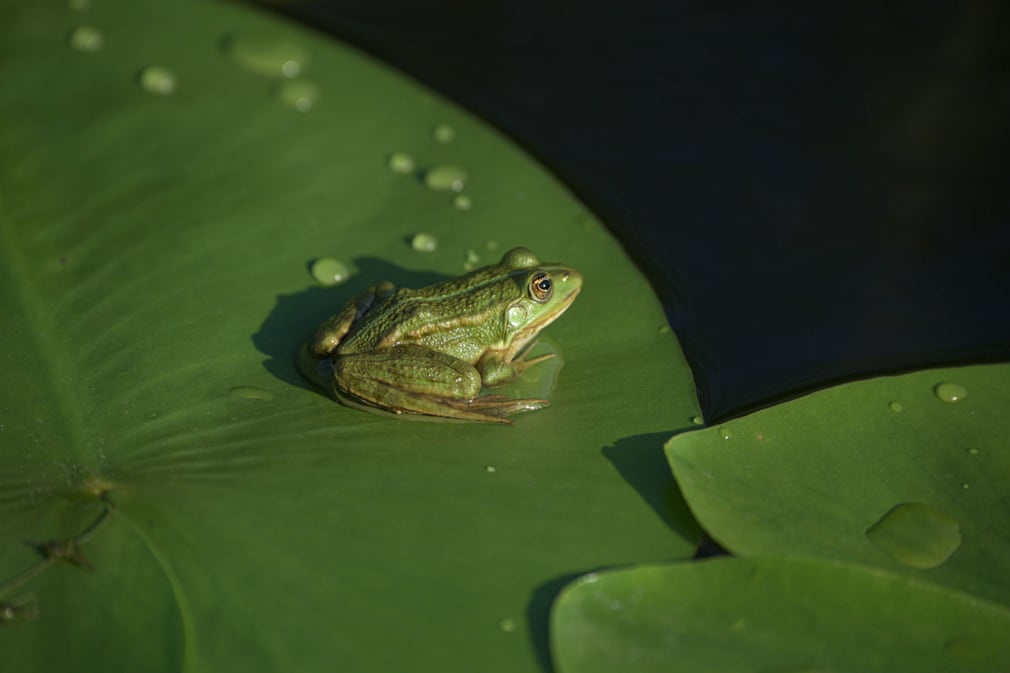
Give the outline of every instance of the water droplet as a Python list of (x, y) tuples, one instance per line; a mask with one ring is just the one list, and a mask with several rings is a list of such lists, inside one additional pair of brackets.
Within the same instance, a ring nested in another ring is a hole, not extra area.
[(347, 266), (342, 262), (338, 260), (330, 258), (321, 258), (316, 260), (311, 264), (310, 271), (312, 275), (320, 285), (327, 287), (331, 287), (339, 284), (343, 282), (350, 276), (350, 272)]
[(265, 390), (256, 387), (248, 386), (238, 386), (231, 388), (230, 393), (234, 396), (247, 399), (266, 400), (270, 400), (274, 398), (273, 394)]
[(455, 131), (449, 124), (438, 124), (433, 130), (433, 137), (437, 142), (444, 143), (448, 143), (453, 141), (455, 137)]
[(297, 43), (281, 37), (260, 33), (251, 33), (247, 34), (236, 34), (226, 37), (223, 43), (225, 53), (232, 62), (245, 69), (261, 75), (278, 77), (294, 78), (304, 71), (309, 61), (308, 53)]
[(961, 488), (966, 490), (970, 488), (970, 484), (966, 482), (965, 482), (961, 484)]
[(96, 28), (86, 25), (82, 25), (74, 29), (70, 34), (69, 39), (69, 43), (72, 48), (82, 52), (93, 53), (98, 51), (102, 48), (104, 41), (103, 34)]
[(458, 192), (463, 189), (467, 176), (465, 172), (460, 168), (455, 166), (444, 165), (433, 168), (427, 171), (424, 176), (424, 183), (430, 189), (438, 191), (453, 191)]
[(980, 451), (976, 448), (970, 448), (966, 450), (968, 451), (967, 452), (972, 455), (978, 455)]
[(67, 5), (70, 10), (75, 11), (82, 12), (87, 10), (91, 8), (91, 0), (68, 0)]
[(312, 82), (302, 79), (297, 80), (282, 81), (276, 88), (276, 97), (284, 104), (301, 112), (307, 112), (314, 107), (319, 97), (319, 87)]
[(485, 250), (490, 251), (488, 252), (495, 251), (500, 247), (498, 241), (494, 240), (488, 240), (484, 242), (484, 246)]
[(386, 163), (392, 172), (400, 174), (408, 174), (413, 172), (415, 168), (415, 162), (411, 155), (401, 152), (397, 152), (390, 155)]
[(149, 66), (141, 71), (138, 81), (141, 87), (149, 92), (161, 95), (168, 95), (174, 92), (176, 88), (177, 82), (175, 74), (167, 68), (159, 66)]
[(472, 201), (468, 196), (461, 194), (457, 194), (453, 199), (452, 203), (454, 207), (460, 210), (470, 210), (472, 206)]
[(414, 235), (411, 241), (411, 246), (415, 251), (422, 252), (432, 252), (436, 250), (438, 246), (438, 243), (436, 238), (430, 234), (424, 233), (419, 233)]
[(695, 425), (699, 426), (704, 425), (704, 422), (702, 417), (698, 415), (691, 417), (691, 422)]
[(670, 326), (666, 324), (662, 324), (664, 325), (659, 326), (658, 331), (661, 334), (665, 334), (670, 332), (671, 330)]
[(875, 524), (866, 531), (866, 536), (872, 543), (899, 563), (916, 568), (932, 568), (941, 565), (957, 550), (962, 541), (958, 521), (926, 505), (917, 503), (901, 503), (890, 510)]
[(725, 427), (720, 427), (719, 432), (720, 436), (725, 440), (729, 440), (732, 436), (732, 432), (729, 428)]
[(903, 404), (897, 401), (893, 401), (888, 404), (889, 408), (892, 412), (899, 413), (903, 411)]
[(477, 252), (472, 249), (467, 249), (466, 256), (463, 265), (464, 270), (471, 271), (475, 269), (480, 262), (480, 258)]
[(489, 473), (495, 473), (497, 468), (493, 465), (486, 465), (485, 467), (485, 471)]
[(501, 631), (506, 632), (511, 632), (515, 630), (517, 626), (515, 620), (508, 618), (503, 618), (499, 621), (498, 625)]
[(967, 396), (968, 392), (966, 388), (960, 384), (949, 382), (941, 382), (934, 387), (934, 393), (939, 400), (950, 403), (958, 402)]

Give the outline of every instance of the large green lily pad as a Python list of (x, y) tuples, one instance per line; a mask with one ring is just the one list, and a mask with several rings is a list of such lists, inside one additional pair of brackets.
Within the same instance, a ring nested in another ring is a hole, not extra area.
[(905, 576), (865, 567), (811, 559), (751, 558), (639, 567), (587, 576), (564, 590), (551, 615), (553, 650), (558, 673), (691, 671), (697, 673), (786, 673), (845, 672), (859, 673), (938, 672), (980, 673), (1003, 670), (1010, 659), (1010, 611), (1000, 606)]
[(1007, 450), (1010, 437), (1010, 364), (996, 364), (930, 370), (851, 383), (818, 392), (715, 427), (674, 437), (667, 445), (668, 458), (693, 512), (712, 535), (733, 552), (743, 555), (811, 556), (854, 561), (908, 574), (1010, 605), (1010, 581), (1005, 570), (1010, 564), (1010, 454)]
[[(688, 556), (699, 533), (653, 447), (698, 412), (690, 373), (645, 280), (606, 232), (564, 188), (520, 151), (465, 113), (349, 49), (230, 3), (129, 1), (84, 3), (8, 1), (0, 34), (0, 157), (0, 339), (6, 379), (0, 399), (0, 591), (0, 601), (37, 606), (37, 618), (0, 627), (3, 670), (309, 670), (337, 665), (346, 670), (536, 670), (547, 665), (547, 608), (564, 580), (589, 568)], [(339, 406), (301, 380), (291, 360), (302, 336), (356, 292), (384, 278), (408, 287), (459, 274), (468, 258), (485, 264), (518, 243), (582, 270), (584, 294), (546, 334), (565, 359), (551, 405), (506, 427), (402, 422)], [(104, 497), (116, 506), (108, 525), (83, 547), (93, 572), (60, 563), (15, 590), (5, 582), (38, 560), (24, 542), (77, 536), (100, 513)], [(470, 208), (423, 184), (425, 171), (440, 164), (465, 168)], [(319, 257), (336, 257), (354, 272), (346, 284), (322, 289), (307, 269)], [(416, 252), (407, 241), (421, 231), (439, 239), (436, 252)], [(388, 168), (393, 152), (410, 153), (417, 168), (404, 174)], [(433, 131), (441, 123), (453, 127), (452, 141)]]

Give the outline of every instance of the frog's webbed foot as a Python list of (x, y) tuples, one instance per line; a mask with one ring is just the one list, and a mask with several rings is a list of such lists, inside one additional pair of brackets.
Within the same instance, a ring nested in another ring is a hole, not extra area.
[(512, 399), (498, 394), (479, 397), (471, 401), (467, 405), (469, 409), (476, 409), (487, 414), (500, 417), (500, 422), (510, 422), (505, 417), (524, 412), (537, 410), (549, 406), (551, 401), (545, 399), (531, 398)]

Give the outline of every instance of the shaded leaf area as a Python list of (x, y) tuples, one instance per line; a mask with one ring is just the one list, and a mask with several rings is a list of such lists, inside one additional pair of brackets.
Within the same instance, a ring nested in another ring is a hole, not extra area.
[(1010, 582), (1005, 571), (1010, 562), (1010, 455), (1007, 451), (1010, 364), (930, 370), (851, 383), (815, 393), (712, 428), (676, 436), (666, 445), (671, 466), (693, 512), (716, 540), (736, 554), (810, 556), (865, 563), (972, 593), (984, 599), (1010, 604)]
[(586, 576), (563, 591), (551, 615), (554, 662), (559, 673), (588, 673), (620, 670), (730, 673), (899, 672), (959, 671), (965, 673), (1002, 670), (1010, 658), (1010, 646), (1005, 637), (1010, 628), (1010, 611), (967, 595), (879, 569), (812, 559), (749, 558), (639, 567)]
[[(355, 670), (541, 670), (547, 666), (547, 605), (564, 579), (596, 567), (688, 557), (701, 533), (667, 473), (640, 469), (632, 459), (699, 413), (691, 375), (649, 286), (608, 234), (550, 175), (471, 117), (360, 55), (268, 17), (222, 2), (102, 2), (82, 14), (55, 1), (10, 3), (0, 39), (0, 154), (6, 158), (0, 181), (0, 337), (7, 384), (0, 393), (0, 584), (34, 562), (36, 554), (21, 541), (71, 538), (86, 528), (105, 496), (117, 507), (108, 525), (84, 549), (94, 572), (55, 565), (28, 585), (39, 617), (0, 628), (4, 671), (173, 669), (312, 669), (338, 661)], [(460, 274), (467, 260), (487, 264), (516, 244), (579, 269), (587, 280), (582, 296), (547, 333), (564, 361), (550, 408), (517, 418), (513, 427), (400, 422), (339, 406), (300, 379), (291, 360), (303, 336), (357, 292), (381, 280), (412, 287)], [(425, 187), (425, 171), (444, 164), (464, 167), (470, 209), (453, 207), (454, 194)], [(354, 273), (345, 285), (321, 289), (307, 269), (319, 257), (336, 257)], [(269, 67), (293, 52), (299, 63), (298, 90), (314, 92), (308, 110)], [(235, 43), (268, 47), (264, 59), (236, 59), (227, 49)], [(440, 241), (428, 255), (412, 250), (407, 241), (421, 231)], [(389, 170), (389, 156), (410, 153), (417, 167), (407, 174)], [(101, 33), (97, 48), (80, 49), (82, 24)], [(455, 131), (450, 143), (432, 133), (442, 123)]]

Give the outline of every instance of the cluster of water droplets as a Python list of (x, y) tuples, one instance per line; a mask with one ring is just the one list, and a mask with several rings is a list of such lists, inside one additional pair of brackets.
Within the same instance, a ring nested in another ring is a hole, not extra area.
[[(136, 79), (136, 84), (149, 93), (160, 95), (169, 95), (175, 91), (177, 84), (176, 74), (170, 69), (160, 65), (149, 65), (139, 70)], [(67, 39), (69, 46), (76, 51), (88, 54), (94, 54), (102, 51), (106, 44), (106, 36), (102, 29), (88, 23), (81, 23), (70, 32)], [(83, 13), (90, 9), (91, 5), (90, 0), (69, 0), (68, 8), (76, 12)]]
[[(865, 535), (870, 542), (897, 562), (910, 567), (925, 569), (937, 567), (946, 562), (962, 544), (959, 521), (928, 504), (913, 502), (904, 502), (896, 505), (889, 510), (874, 524), (866, 530)], [(932, 393), (937, 400), (946, 404), (957, 404), (968, 396), (968, 389), (959, 383), (941, 380), (932, 387)], [(906, 407), (900, 400), (892, 400), (887, 407), (893, 414), (902, 414)], [(978, 455), (978, 449), (968, 448), (967, 453), (973, 456)], [(968, 490), (971, 485), (967, 482), (961, 482), (961, 490)]]
[[(453, 164), (439, 164), (421, 169), (417, 160), (407, 152), (397, 151), (387, 156), (387, 166), (391, 172), (406, 176), (414, 176), (429, 190), (451, 194), (450, 205), (459, 211), (469, 211), (473, 206), (473, 201), (469, 195), (462, 193), (467, 183), (469, 176), (464, 168)], [(438, 245), (437, 240), (431, 233), (419, 232), (411, 239), (411, 246), (415, 251), (428, 253), (436, 251)], [(432, 138), (436, 143), (445, 144), (452, 143), (456, 137), (456, 130), (448, 123), (438, 123), (432, 130)], [(467, 259), (464, 263), (464, 269), (468, 270), (474, 268), (476, 252), (468, 251)]]
[(298, 43), (285, 38), (263, 33), (230, 33), (222, 42), (224, 53), (233, 64), (249, 72), (271, 78), (274, 95), (282, 104), (301, 112), (307, 112), (314, 108), (320, 96), (320, 89), (315, 83), (303, 76), (310, 61), (309, 53)]
[[(225, 35), (221, 43), (223, 54), (235, 65), (247, 71), (270, 78), (273, 95), (281, 104), (301, 112), (307, 112), (315, 106), (320, 96), (320, 89), (315, 83), (305, 78), (304, 73), (310, 60), (308, 52), (297, 42), (273, 34), (249, 32)], [(136, 84), (149, 93), (164, 96), (174, 93), (178, 87), (178, 78), (171, 68), (158, 64), (152, 64), (138, 69)], [(71, 31), (67, 39), (69, 46), (79, 52), (92, 54), (102, 51), (108, 39), (101, 27), (82, 22)], [(90, 0), (68, 0), (68, 8), (83, 15), (91, 6)]]

